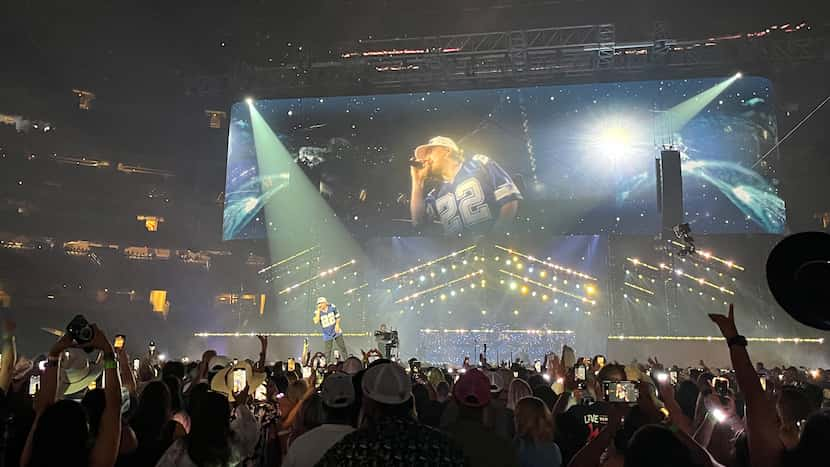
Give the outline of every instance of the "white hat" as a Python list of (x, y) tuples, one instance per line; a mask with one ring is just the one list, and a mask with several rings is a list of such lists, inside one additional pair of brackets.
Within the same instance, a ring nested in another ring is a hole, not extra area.
[(362, 390), (364, 395), (368, 398), (377, 402), (385, 404), (394, 405), (401, 404), (410, 399), (412, 386), (410, 378), (402, 367), (394, 363), (382, 363), (369, 368), (365, 373), (362, 380)]
[(96, 362), (92, 363), (89, 360), (85, 352), (73, 349), (69, 349), (69, 357), (65, 359), (61, 368), (61, 372), (59, 384), (59, 392), (62, 388), (62, 394), (67, 395), (71, 395), (79, 392), (87, 388), (90, 384), (98, 379), (104, 371), (103, 362), (100, 356)]
[(326, 298), (321, 296), (317, 299), (317, 303), (318, 305), (322, 303), (328, 303), (327, 299)]
[(212, 391), (219, 392), (227, 396), (230, 401), (234, 401), (232, 380), (230, 380), (233, 371), (237, 369), (243, 369), (246, 373), (246, 379), (248, 386), (249, 394), (254, 397), (257, 387), (264, 382), (267, 376), (264, 372), (255, 372), (249, 362), (243, 360), (234, 365), (230, 365), (216, 373), (211, 380), (210, 385)]
[(414, 152), (416, 159), (420, 160), (424, 158), (425, 151), (432, 147), (444, 147), (456, 154), (460, 154), (461, 151), (457, 144), (451, 138), (442, 136), (437, 136), (430, 139), (428, 143), (417, 147)]
[(335, 373), (326, 377), (322, 383), (321, 396), (324, 405), (333, 408), (342, 408), (347, 407), (355, 401), (355, 391), (351, 376), (345, 373)]

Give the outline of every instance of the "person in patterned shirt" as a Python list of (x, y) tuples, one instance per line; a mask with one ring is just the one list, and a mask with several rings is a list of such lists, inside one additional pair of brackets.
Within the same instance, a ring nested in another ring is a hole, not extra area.
[[(445, 235), (461, 235), (465, 233), (483, 234), (505, 232), (515, 218), (522, 195), (510, 176), (501, 166), (484, 155), (478, 154), (469, 159), (465, 159), (463, 152), (453, 140), (447, 137), (439, 136), (433, 138), (426, 144), (417, 147), (410, 168), (412, 184), (410, 207), (413, 223), (417, 228), (437, 219), (443, 226)], [(427, 185), (435, 186), (427, 192)]]
[(316, 466), (321, 467), (402, 467), (465, 466), (466, 462), (463, 453), (446, 434), (418, 422), (413, 415), (412, 388), (411, 380), (402, 367), (394, 363), (386, 361), (366, 369), (362, 381), (364, 427), (348, 435), (328, 450)]

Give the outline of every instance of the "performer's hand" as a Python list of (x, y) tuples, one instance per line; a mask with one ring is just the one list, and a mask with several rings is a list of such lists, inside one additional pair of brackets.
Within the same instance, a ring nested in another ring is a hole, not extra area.
[(338, 326), (336, 326), (335, 329), (335, 333), (338, 334), (342, 334), (342, 329)]
[(428, 174), (431, 167), (431, 163), (428, 159), (419, 161), (422, 163), (421, 167), (410, 166), (410, 171), (411, 177), (413, 184), (422, 185), (426, 179)]

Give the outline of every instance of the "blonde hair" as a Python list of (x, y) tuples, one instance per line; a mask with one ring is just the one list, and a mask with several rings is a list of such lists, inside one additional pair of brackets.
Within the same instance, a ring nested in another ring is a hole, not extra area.
[(520, 399), (516, 405), (515, 414), (516, 435), (527, 439), (535, 444), (539, 444), (552, 441), (553, 439), (553, 419), (551, 413), (543, 401), (539, 398), (530, 396)]
[(511, 410), (516, 410), (516, 406), (519, 400), (532, 395), (532, 390), (527, 382), (518, 378), (514, 378), (511, 382), (508, 389), (506, 407)]

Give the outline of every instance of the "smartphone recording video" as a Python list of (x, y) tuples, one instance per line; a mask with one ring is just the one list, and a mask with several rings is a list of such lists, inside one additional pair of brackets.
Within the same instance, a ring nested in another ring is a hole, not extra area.
[(762, 391), (766, 391), (767, 389), (767, 381), (766, 376), (760, 374), (759, 379), (762, 389)]
[(672, 385), (675, 386), (678, 384), (678, 372), (675, 370), (673, 370), (669, 372), (670, 380)]
[(41, 375), (31, 375), (29, 383), (29, 395), (32, 396), (36, 395), (39, 392), (41, 384)]
[(247, 376), (246, 369), (242, 368), (238, 368), (233, 370), (233, 392), (238, 393), (244, 389), (247, 384)]
[(576, 384), (578, 389), (584, 389), (586, 386), (586, 367), (580, 364), (574, 365), (574, 380)]
[(729, 379), (721, 377), (713, 378), (712, 382), (715, 393), (722, 397), (727, 397), (729, 394)]
[(119, 350), (123, 348), (125, 343), (125, 336), (120, 334), (119, 334), (115, 336), (113, 346), (115, 349)]
[(603, 381), (602, 383), (604, 398), (607, 402), (622, 403), (631, 403), (636, 402), (639, 396), (638, 386), (636, 381)]
[(296, 363), (294, 358), (293, 357), (289, 357), (287, 361), (287, 371), (291, 372), (295, 371), (295, 369)]

